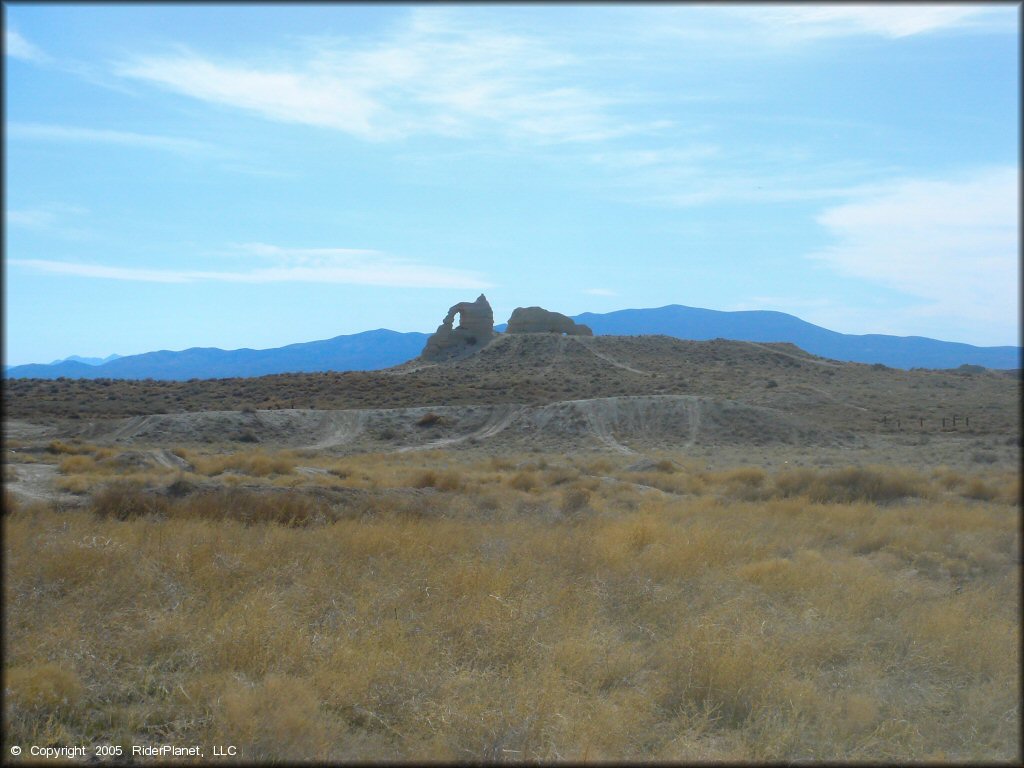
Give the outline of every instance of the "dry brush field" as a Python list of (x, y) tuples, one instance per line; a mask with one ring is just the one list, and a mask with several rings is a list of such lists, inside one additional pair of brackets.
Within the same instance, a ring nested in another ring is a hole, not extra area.
[(927, 761), (1019, 760), (1020, 486), (1016, 467), (813, 467), (711, 466), (669, 451), (651, 456), (531, 453), (490, 457), (439, 451), (340, 456), (314, 451), (205, 446), (133, 448), (57, 440), (5, 463), (5, 485), (38, 471), (54, 475), (60, 496), (43, 501), (7, 492), (4, 506), (5, 744), (235, 744), (245, 761), (546, 760), (786, 760)]

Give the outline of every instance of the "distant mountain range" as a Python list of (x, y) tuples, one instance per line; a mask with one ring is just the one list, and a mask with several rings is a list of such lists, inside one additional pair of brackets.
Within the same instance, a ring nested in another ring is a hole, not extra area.
[(692, 340), (725, 339), (764, 342), (790, 342), (812, 354), (838, 360), (873, 364), (879, 363), (896, 368), (954, 368), (966, 364), (1002, 369), (1012, 369), (1021, 367), (1021, 348), (1016, 346), (982, 347), (915, 336), (904, 337), (878, 334), (854, 335), (835, 332), (804, 321), (792, 315), (775, 311), (721, 311), (671, 305), (655, 309), (623, 310), (603, 314), (583, 313), (573, 319), (586, 324), (598, 335), (639, 335), (656, 333)]
[(264, 350), (243, 349), (226, 351), (218, 348), (192, 348), (181, 351), (159, 351), (121, 357), (100, 365), (91, 365), (72, 360), (49, 365), (31, 364), (12, 367), (5, 371), (6, 376), (12, 378), (95, 378), (187, 380), (193, 378), (249, 377), (280, 373), (357, 370), (370, 370), (394, 366), (415, 357), (422, 351), (429, 333), (400, 333), (384, 329), (355, 334), (339, 336), (328, 340), (300, 343)]
[[(674, 305), (653, 309), (627, 309), (603, 314), (585, 313), (572, 318), (591, 327), (596, 335), (664, 335), (693, 340), (724, 339), (763, 342), (790, 342), (812, 354), (844, 361), (882, 364), (897, 368), (953, 368), (968, 364), (1001, 369), (1021, 368), (1021, 348), (1015, 346), (981, 347), (914, 336), (904, 337), (877, 334), (859, 335), (842, 334), (812, 324), (786, 313), (771, 311), (720, 311)], [(113, 355), (103, 361), (73, 357), (53, 363), (15, 366), (4, 370), (7, 378), (77, 378), (160, 379), (177, 380), (257, 376), (280, 373), (358, 370), (373, 370), (397, 365), (420, 355), (429, 334), (377, 330), (264, 350), (243, 349), (226, 351), (216, 348), (193, 348), (181, 351), (161, 351), (121, 357)]]
[(77, 362), (89, 365), (100, 365), (122, 357), (116, 354), (111, 354), (105, 358), (89, 357), (82, 357), (75, 355), (59, 360), (54, 361), (49, 365), (57, 365), (64, 362)]

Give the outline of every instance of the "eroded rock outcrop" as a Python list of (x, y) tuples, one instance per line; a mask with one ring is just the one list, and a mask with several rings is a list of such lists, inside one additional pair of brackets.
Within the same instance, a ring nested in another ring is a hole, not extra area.
[[(477, 349), (488, 343), (494, 337), (493, 324), (493, 310), (482, 293), (474, 302), (461, 302), (451, 307), (437, 331), (429, 338), (421, 356), (426, 359), (436, 360), (456, 356), (465, 352)], [(456, 315), (461, 319), (458, 326), (453, 328)]]
[(593, 336), (592, 330), (586, 325), (577, 323), (567, 316), (560, 313), (549, 311), (539, 307), (517, 307), (508, 322), (506, 332), (511, 334), (524, 333), (555, 333), (579, 336)]

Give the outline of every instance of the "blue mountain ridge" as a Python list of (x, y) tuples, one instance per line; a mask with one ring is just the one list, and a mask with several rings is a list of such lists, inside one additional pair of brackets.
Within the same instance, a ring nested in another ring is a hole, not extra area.
[[(842, 361), (883, 364), (895, 368), (953, 368), (968, 364), (1000, 369), (1016, 369), (1021, 367), (1021, 348), (1016, 346), (982, 347), (915, 336), (905, 337), (878, 334), (856, 335), (838, 333), (777, 311), (722, 311), (671, 305), (659, 308), (620, 310), (602, 314), (584, 313), (572, 318), (591, 327), (596, 335), (663, 335), (692, 340), (724, 339), (763, 342), (790, 342), (812, 354)], [(418, 356), (430, 334), (381, 329), (265, 350), (242, 349), (226, 351), (216, 348), (193, 348), (180, 351), (160, 351), (122, 357), (96, 366), (71, 360), (51, 365), (30, 364), (5, 369), (6, 378), (100, 378), (177, 380), (257, 376), (282, 373), (381, 369), (397, 365)], [(503, 332), (505, 323), (494, 328)]]

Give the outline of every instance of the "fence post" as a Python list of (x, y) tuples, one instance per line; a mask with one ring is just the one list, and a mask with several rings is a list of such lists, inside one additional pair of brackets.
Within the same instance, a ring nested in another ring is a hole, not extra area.
[(942, 428), (945, 428), (946, 424), (946, 419), (944, 418), (942, 418)]
[(969, 427), (969, 417), (965, 417), (965, 426)]
[(923, 418), (919, 418), (919, 427), (923, 427)]

